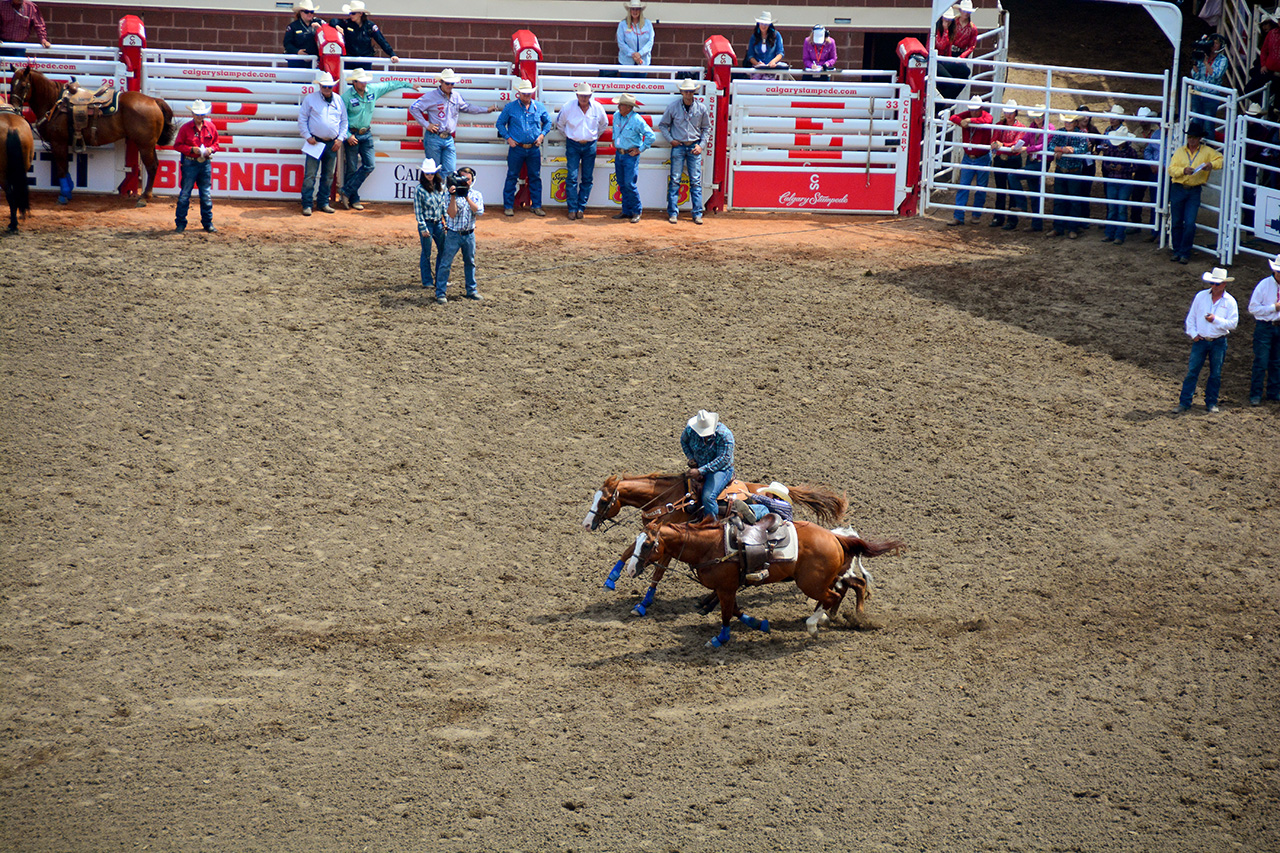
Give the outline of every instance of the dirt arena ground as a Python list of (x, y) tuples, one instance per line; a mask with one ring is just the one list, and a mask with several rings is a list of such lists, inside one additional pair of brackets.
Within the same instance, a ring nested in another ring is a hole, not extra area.
[[(768, 850), (1270, 851), (1280, 847), (1277, 429), (1280, 407), (1246, 405), (1251, 319), (1231, 338), (1221, 414), (1173, 414), (1188, 349), (1180, 325), (1207, 261), (1180, 268), (1148, 244), (1102, 245), (1096, 229), (1074, 243), (920, 220), (758, 215), (710, 216), (706, 225), (486, 218), (480, 230), (482, 303), (431, 304), (419, 287), (410, 211), (397, 206), (302, 220), (291, 205), (217, 202), (218, 235), (172, 235), (171, 201), (140, 211), (114, 199), (82, 198), (63, 210), (41, 196), (21, 235), (0, 240), (4, 417), (0, 438), (0, 849), (29, 851)], [(876, 582), (865, 620), (805, 635), (810, 604), (791, 586), (745, 592), (747, 610), (774, 623), (768, 636), (739, 628), (724, 650), (705, 649), (719, 622), (692, 611), (701, 587), (673, 571), (648, 618), (627, 615), (643, 584), (600, 585), (637, 521), (594, 535), (579, 526), (591, 494), (610, 473), (679, 469), (678, 429), (698, 407), (717, 410), (738, 436), (738, 471), (752, 479), (831, 484), (851, 498), (847, 521), (868, 537), (902, 536), (910, 550), (870, 562)], [(1243, 302), (1264, 270), (1243, 264), (1230, 290)]]

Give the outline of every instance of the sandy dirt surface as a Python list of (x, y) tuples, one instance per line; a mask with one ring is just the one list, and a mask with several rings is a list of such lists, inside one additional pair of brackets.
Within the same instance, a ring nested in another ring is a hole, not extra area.
[[(747, 850), (1276, 850), (1279, 846), (1277, 494), (1277, 406), (1247, 407), (1250, 318), (1231, 339), (1221, 414), (1173, 414), (1188, 349), (1180, 324), (1207, 261), (1181, 268), (1148, 244), (1102, 245), (1096, 228), (1075, 243), (916, 219), (714, 215), (705, 224), (487, 217), (479, 229), (482, 302), (434, 306), (419, 286), (411, 212), (390, 205), (303, 220), (292, 205), (217, 202), (218, 235), (171, 235), (172, 207), (83, 198), (62, 210), (42, 196), (20, 236), (0, 239), (4, 418), (0, 436), (0, 849), (32, 851)], [(908, 551), (870, 561), (875, 580), (865, 619), (805, 634), (810, 605), (792, 586), (745, 591), (743, 606), (774, 626), (767, 636), (738, 626), (727, 648), (705, 649), (720, 620), (693, 612), (702, 587), (673, 570), (647, 618), (629, 616), (643, 581), (601, 589), (605, 573), (638, 529), (633, 510), (608, 532), (582, 530), (589, 496), (610, 473), (680, 469), (679, 428), (697, 408), (716, 409), (738, 437), (738, 471), (752, 479), (827, 484), (849, 494), (847, 522), (869, 537), (904, 537)], [(1240, 265), (1231, 291), (1244, 302), (1263, 269)]]

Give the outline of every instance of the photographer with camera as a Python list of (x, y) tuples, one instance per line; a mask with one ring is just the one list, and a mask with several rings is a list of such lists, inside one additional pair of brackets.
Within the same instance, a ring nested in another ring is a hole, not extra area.
[[(1228, 63), (1226, 55), (1221, 51), (1223, 37), (1216, 32), (1202, 37), (1194, 43), (1191, 53), (1191, 80), (1221, 87), (1225, 85)], [(1217, 111), (1220, 103), (1219, 98), (1196, 94), (1196, 90), (1193, 86), (1190, 102), (1191, 120), (1206, 123), (1216, 122)]]
[(447, 304), (446, 291), (453, 259), (460, 250), (464, 261), (465, 286), (465, 298), (478, 301), (482, 299), (478, 291), (475, 275), (475, 241), (474, 232), (476, 220), (484, 211), (482, 194), (473, 187), (476, 171), (469, 167), (464, 167), (446, 177), (446, 189), (448, 193), (448, 203), (446, 209), (444, 242), (438, 258), (435, 275), (435, 302), (440, 305)]

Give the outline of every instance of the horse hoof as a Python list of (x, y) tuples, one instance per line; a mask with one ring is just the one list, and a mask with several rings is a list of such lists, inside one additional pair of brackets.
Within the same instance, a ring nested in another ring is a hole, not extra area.
[(611, 578), (606, 580), (603, 585), (604, 589), (616, 590), (616, 584), (615, 580)]
[(147, 201), (144, 199), (139, 199), (134, 207), (139, 208), (143, 208), (147, 206)]
[(638, 603), (633, 606), (631, 613), (636, 616), (643, 617), (647, 615), (647, 609), (642, 603)]
[(818, 627), (816, 623), (806, 622), (806, 630), (810, 637), (816, 638), (818, 634)]

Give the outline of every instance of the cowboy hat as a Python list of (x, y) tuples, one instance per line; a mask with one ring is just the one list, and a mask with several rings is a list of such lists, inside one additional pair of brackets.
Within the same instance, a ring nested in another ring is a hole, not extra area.
[(1202, 280), (1211, 284), (1219, 284), (1234, 281), (1234, 278), (1227, 275), (1227, 270), (1220, 267), (1215, 267), (1209, 272), (1202, 274)]
[(773, 481), (768, 485), (758, 490), (757, 494), (769, 494), (789, 502), (789, 489), (783, 484), (777, 481)]
[(771, 12), (767, 11), (763, 11), (755, 20), (756, 24), (772, 25), (774, 22)]
[(574, 93), (577, 95), (590, 96), (593, 92), (591, 86), (586, 81), (582, 81), (575, 84), (574, 89)]
[(424, 174), (434, 174), (440, 170), (440, 166), (431, 158), (426, 158), (422, 161), (420, 169)]
[(1125, 110), (1123, 106), (1119, 104), (1115, 104), (1109, 109), (1109, 114), (1113, 116), (1120, 116), (1126, 114)]
[(1261, 104), (1250, 101), (1245, 101), (1240, 105), (1245, 113), (1251, 116), (1259, 116), (1264, 114), (1265, 110)]
[(362, 68), (358, 68), (351, 71), (346, 77), (347, 83), (360, 82), (368, 83), (373, 79), (372, 75), (368, 69)]
[(1059, 113), (1059, 120), (1065, 124), (1068, 123), (1074, 122), (1080, 118), (1079, 114), (1067, 112)]
[(647, 4), (642, 1), (644, 0), (630, 0), (623, 5), (627, 10), (633, 9), (639, 9), (643, 10)]
[(1019, 107), (1015, 100), (1011, 98), (1002, 106), (1002, 114), (1017, 114)]
[(959, 12), (971, 14), (976, 10), (971, 0), (961, 0), (958, 5)]
[(1143, 106), (1137, 110), (1136, 115), (1137, 118), (1158, 118), (1158, 114), (1154, 113), (1149, 107)]
[(202, 116), (209, 115), (211, 111), (211, 105), (203, 100), (197, 99), (192, 102), (190, 107), (190, 111), (193, 116)]
[(696, 91), (699, 87), (698, 81), (688, 78), (684, 78), (680, 83), (678, 87), (679, 91)]
[(635, 96), (630, 93), (624, 93), (616, 101), (617, 105), (627, 105), (634, 108), (637, 103)]
[(292, 9), (295, 14), (302, 11), (305, 11), (314, 13), (317, 9), (311, 0), (297, 0), (297, 2), (293, 3)]
[(953, 7), (948, 7), (942, 14), (941, 19), (948, 21), (953, 21), (957, 16), (955, 11)]
[(968, 101), (966, 106), (969, 111), (977, 111), (982, 109), (984, 105), (980, 97), (975, 96)]
[(1114, 146), (1118, 146), (1127, 140), (1133, 139), (1134, 135), (1124, 126), (1122, 125), (1106, 134), (1107, 141)]
[(1273, 272), (1280, 272), (1280, 253), (1273, 259), (1268, 259), (1268, 263)]
[(519, 94), (531, 94), (536, 91), (536, 87), (530, 80), (521, 78), (523, 79), (518, 80), (515, 86), (515, 92)]
[(687, 426), (692, 429), (700, 436), (705, 438), (714, 433), (719, 422), (718, 414), (704, 409), (698, 411), (696, 415), (690, 418), (687, 422)]
[(366, 9), (365, 3), (360, 0), (350, 0), (349, 4), (344, 4), (341, 8), (342, 14), (365, 13)]
[(439, 82), (446, 84), (455, 84), (462, 79), (452, 68), (444, 68), (439, 77)]
[(322, 87), (327, 87), (331, 88), (335, 86), (337, 82), (333, 76), (326, 72), (318, 77), (316, 80), (316, 85)]
[(1193, 121), (1188, 126), (1186, 132), (1187, 137), (1203, 138), (1205, 135), (1205, 131), (1203, 125), (1197, 121)]
[(1045, 105), (1041, 103), (1042, 104), (1036, 104), (1034, 108), (1029, 108), (1027, 112), (1028, 116), (1032, 118), (1042, 118), (1045, 114)]

